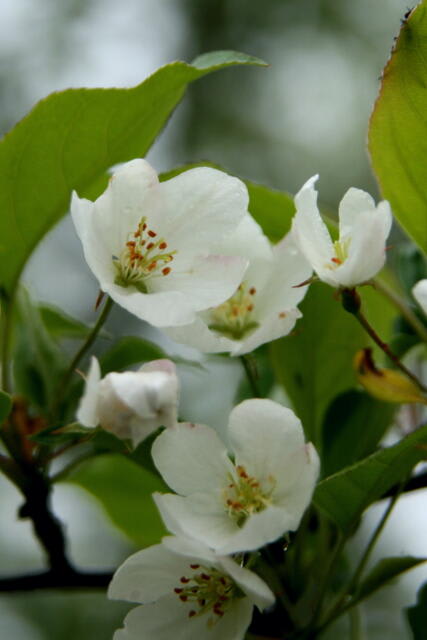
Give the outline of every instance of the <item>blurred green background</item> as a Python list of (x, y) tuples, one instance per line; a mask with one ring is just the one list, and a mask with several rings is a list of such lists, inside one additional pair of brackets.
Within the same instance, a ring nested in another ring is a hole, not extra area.
[[(272, 65), (267, 69), (235, 69), (215, 74), (191, 86), (186, 97), (148, 157), (159, 172), (183, 163), (209, 159), (233, 173), (293, 193), (313, 174), (320, 173), (319, 189), (323, 203), (333, 209), (349, 186), (356, 186), (377, 194), (366, 150), (367, 122), (379, 87), (379, 78), (407, 5), (407, 0), (192, 0), (30, 0), (2, 0), (0, 27), (0, 132), (5, 132), (48, 92), (75, 86), (132, 86), (163, 64), (175, 59), (189, 60), (203, 52), (215, 49), (236, 49), (262, 58)], [(107, 640), (121, 623), (127, 605), (106, 602), (104, 594), (41, 593), (0, 597), (0, 638), (22, 640)], [(85, 320), (92, 321), (97, 286), (82, 259), (81, 249), (69, 220), (62, 221), (42, 244), (26, 269), (26, 280), (34, 296), (54, 303)], [(113, 568), (136, 548), (110, 525), (98, 504), (71, 485), (63, 484), (56, 490), (54, 507), (66, 526), (75, 563), (88, 568)], [(182, 368), (183, 392), (182, 404), (185, 417), (223, 427), (240, 374), (237, 363), (226, 363), (214, 358), (207, 372)], [(20, 496), (0, 477), (0, 571), (5, 574), (41, 568), (43, 558), (31, 536), (30, 526), (15, 519)], [(409, 638), (399, 607), (414, 600), (414, 592), (426, 570), (418, 569), (365, 606), (365, 626), (369, 638)], [(420, 494), (404, 499), (389, 523), (379, 552), (425, 554), (424, 539), (427, 517)], [(116, 309), (108, 327), (115, 333), (141, 334), (140, 323)], [(368, 515), (360, 540), (379, 514), (377, 506)], [(162, 340), (158, 331), (147, 329), (144, 334), (157, 341)], [(221, 403), (204, 393), (208, 387), (221, 396)]]

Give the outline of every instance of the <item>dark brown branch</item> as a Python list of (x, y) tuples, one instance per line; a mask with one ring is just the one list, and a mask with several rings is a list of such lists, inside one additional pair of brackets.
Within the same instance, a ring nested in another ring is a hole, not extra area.
[(112, 578), (114, 572), (96, 573), (87, 573), (70, 569), (63, 572), (49, 571), (12, 577), (0, 578), (0, 592), (20, 592), (37, 590), (42, 589), (106, 589)]

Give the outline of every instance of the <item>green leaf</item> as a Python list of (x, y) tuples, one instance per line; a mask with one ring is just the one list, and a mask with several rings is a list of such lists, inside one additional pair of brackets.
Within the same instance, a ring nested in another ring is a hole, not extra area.
[(16, 314), (17, 318), (16, 343), (14, 354), (13, 367), (16, 392), (24, 396), (45, 415), (57, 392), (57, 383), (64, 370), (65, 362), (63, 353), (49, 335), (43, 323), (39, 309), (32, 301), (28, 293), (22, 287), (17, 298), (17, 305)]
[(321, 428), (326, 409), (335, 396), (355, 386), (356, 382), (352, 364), (355, 353), (366, 342), (361, 328), (354, 319), (342, 309), (340, 303), (334, 297), (333, 289), (321, 283), (315, 283), (310, 288), (300, 308), (303, 314), (292, 334), (272, 343), (270, 347), (271, 358), (278, 380), (282, 384), (303, 424), (307, 438), (317, 446), (321, 445)]
[(153, 343), (138, 337), (129, 336), (120, 338), (100, 359), (101, 370), (103, 375), (111, 371), (120, 371), (133, 365), (157, 359), (167, 358), (167, 356), (163, 350)]
[(7, 292), (12, 292), (27, 259), (40, 239), (67, 211), (72, 189), (82, 195), (87, 195), (94, 183), (100, 184), (107, 169), (117, 163), (144, 156), (166, 123), (170, 115), (183, 96), (187, 85), (208, 73), (233, 65), (266, 65), (261, 60), (239, 53), (222, 51), (203, 55), (191, 64), (177, 62), (164, 66), (139, 85), (131, 89), (72, 89), (52, 94), (38, 104), (0, 143), (0, 269), (2, 284)]
[(405, 479), (416, 464), (427, 457), (427, 424), (392, 446), (384, 449), (320, 482), (315, 490), (314, 503), (325, 513), (346, 533), (350, 533), (354, 525), (368, 506), (378, 499), (393, 486)]
[(12, 408), (12, 399), (9, 394), (5, 392), (0, 390), (0, 424), (7, 418)]
[(362, 582), (352, 599), (352, 605), (357, 603), (365, 599), (381, 588), (387, 583), (409, 570), (427, 561), (427, 558), (418, 558), (410, 556), (403, 556), (399, 557), (394, 557), (382, 558), (373, 568)]
[(41, 318), (50, 336), (58, 340), (63, 338), (80, 339), (85, 339), (92, 328), (72, 317), (53, 305), (41, 304), (39, 307)]
[(56, 425), (50, 426), (30, 436), (29, 439), (40, 444), (53, 445), (62, 444), (68, 442), (83, 440), (94, 437), (95, 429), (85, 427), (77, 423), (72, 423), (59, 428)]
[(104, 454), (84, 462), (67, 477), (66, 481), (81, 487), (95, 497), (102, 505), (113, 523), (141, 548), (158, 543), (166, 531), (152, 499), (152, 492), (168, 490), (164, 484), (157, 476), (123, 456), (115, 454)]
[(425, 167), (427, 160), (427, 148), (425, 142), (427, 138), (427, 93), (425, 89), (427, 82), (427, 67), (425, 62), (427, 54), (427, 0), (423, 0), (403, 23), (391, 56), (383, 72), (380, 93), (371, 119), (369, 135), (369, 147), (374, 171), (380, 184), (382, 195), (390, 201), (394, 214), (404, 229), (426, 254), (427, 250), (427, 228), (426, 219), (427, 197), (427, 183), (425, 179)]
[(295, 211), (295, 207), (293, 197), (287, 193), (278, 191), (249, 181), (245, 181), (249, 194), (249, 210), (252, 215), (272, 242), (277, 242), (290, 230), (292, 221)]
[(418, 592), (417, 602), (414, 606), (406, 608), (406, 613), (413, 636), (413, 640), (425, 640), (427, 625), (427, 582), (421, 586)]
[(346, 467), (371, 454), (391, 424), (396, 409), (395, 405), (385, 403), (375, 399), (363, 392), (355, 390), (349, 390), (335, 398), (326, 412), (322, 432), (323, 437), (322, 474), (326, 477)]

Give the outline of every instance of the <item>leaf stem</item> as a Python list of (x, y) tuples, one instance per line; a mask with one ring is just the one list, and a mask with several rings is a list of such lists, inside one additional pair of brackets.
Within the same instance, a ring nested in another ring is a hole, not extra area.
[(418, 335), (422, 341), (427, 342), (427, 329), (412, 310), (395, 292), (379, 279), (376, 279), (372, 281), (373, 286), (391, 302), (398, 310), (403, 317)]
[(254, 397), (262, 398), (262, 395), (259, 388), (257, 374), (254, 361), (247, 355), (241, 355), (240, 358), (243, 366)]
[(88, 351), (94, 342), (98, 334), (105, 322), (111, 310), (114, 303), (112, 299), (108, 297), (100, 314), (97, 321), (91, 330), (86, 339), (76, 353), (73, 358), (69, 366), (62, 377), (59, 390), (54, 409), (57, 409), (63, 397), (63, 394), (76, 368), (81, 360)]

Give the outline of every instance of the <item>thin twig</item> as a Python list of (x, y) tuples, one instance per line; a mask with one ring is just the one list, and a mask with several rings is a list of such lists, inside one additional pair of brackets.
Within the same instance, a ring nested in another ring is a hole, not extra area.
[(0, 592), (14, 592), (31, 591), (41, 589), (81, 589), (106, 588), (112, 579), (113, 572), (98, 573), (86, 572), (82, 572), (71, 569), (68, 571), (60, 572), (52, 571), (0, 578)]

